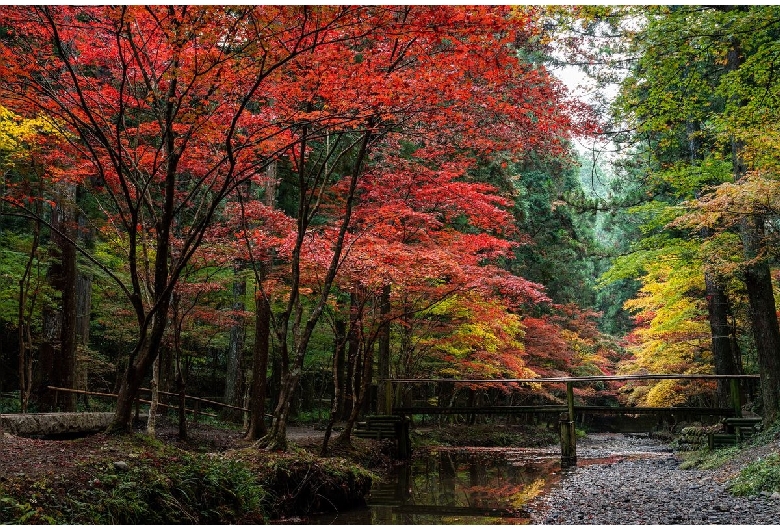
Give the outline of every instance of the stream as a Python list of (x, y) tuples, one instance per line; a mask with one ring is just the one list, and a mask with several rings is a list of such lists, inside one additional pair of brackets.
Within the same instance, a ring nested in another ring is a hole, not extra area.
[(531, 516), (525, 509), (526, 504), (549, 486), (560, 476), (560, 452), (554, 449), (492, 448), (474, 447), (438, 447), (417, 450), (410, 465), (398, 468), (395, 473), (373, 487), (365, 509), (308, 518), (308, 522), (314, 524), (528, 524)]
[(530, 448), (440, 447), (416, 449), (411, 464), (397, 469), (395, 473), (373, 486), (365, 508), (337, 514), (323, 515), (307, 518), (306, 522), (312, 524), (526, 524), (534, 522), (534, 500), (538, 501), (562, 480), (575, 476), (586, 468), (619, 465), (638, 459), (651, 462), (666, 460), (672, 456), (667, 446), (644, 435), (592, 434), (578, 441), (578, 466), (561, 470), (559, 447)]

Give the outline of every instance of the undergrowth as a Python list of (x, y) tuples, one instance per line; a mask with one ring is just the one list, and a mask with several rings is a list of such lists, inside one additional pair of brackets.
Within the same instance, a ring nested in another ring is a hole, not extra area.
[(734, 494), (742, 496), (747, 495), (754, 495), (763, 492), (773, 492), (780, 491), (780, 455), (774, 454), (752, 463), (743, 468), (737, 477), (733, 479), (729, 486), (729, 491)]
[[(775, 452), (743, 467), (737, 476), (730, 481), (728, 489), (732, 494), (743, 496), (759, 494), (763, 492), (780, 492), (780, 454)], [(777, 441), (780, 437), (780, 422), (775, 422), (738, 446), (722, 448), (712, 451), (705, 449), (687, 453), (681, 467), (685, 469), (716, 469), (738, 457), (744, 452)]]
[(720, 448), (713, 451), (706, 449), (694, 451), (685, 454), (683, 463), (679, 466), (683, 469), (701, 469), (703, 470), (716, 469), (729, 461), (740, 452), (740, 448), (736, 446), (730, 447)]
[(62, 488), (56, 479), (40, 480), (19, 490), (0, 488), (0, 521), (20, 523), (69, 524), (194, 524), (239, 522), (249, 514), (254, 514), (262, 520), (260, 509), (265, 492), (248, 468), (239, 462), (223, 459), (217, 456), (187, 453), (165, 445), (144, 436), (133, 436), (127, 461), (100, 460), (80, 464), (79, 481), (85, 482), (79, 487)]

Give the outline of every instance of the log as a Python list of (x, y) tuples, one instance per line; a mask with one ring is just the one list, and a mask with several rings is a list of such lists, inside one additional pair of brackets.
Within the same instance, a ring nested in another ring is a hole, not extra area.
[(105, 430), (109, 425), (114, 417), (114, 412), (88, 412), (66, 413), (57, 413), (3, 414), (0, 418), (0, 430), (18, 436), (48, 436), (68, 434), (86, 434), (95, 433)]

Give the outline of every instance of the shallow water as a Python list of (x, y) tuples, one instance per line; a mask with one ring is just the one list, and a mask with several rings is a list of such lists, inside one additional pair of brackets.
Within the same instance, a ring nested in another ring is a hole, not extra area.
[(400, 468), (390, 477), (372, 488), (367, 508), (343, 513), (307, 518), (309, 524), (521, 524), (530, 522), (525, 506), (558, 479), (560, 472), (560, 454), (553, 450), (510, 448), (482, 448), (478, 447), (450, 448), (440, 447), (423, 451), (418, 449), (411, 464)]

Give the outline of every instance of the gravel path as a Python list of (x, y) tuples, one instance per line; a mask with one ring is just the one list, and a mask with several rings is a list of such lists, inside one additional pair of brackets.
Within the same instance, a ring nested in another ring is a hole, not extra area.
[(679, 468), (679, 461), (667, 446), (646, 437), (614, 435), (590, 435), (584, 440), (578, 441), (578, 467), (564, 471), (560, 482), (551, 492), (537, 500), (531, 509), (532, 523), (539, 524), (776, 524), (780, 521), (780, 494), (763, 494), (751, 497), (735, 497), (726, 491), (726, 479), (722, 472), (711, 470), (683, 470)]

